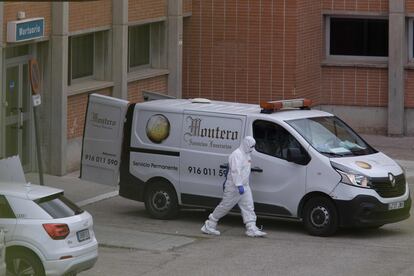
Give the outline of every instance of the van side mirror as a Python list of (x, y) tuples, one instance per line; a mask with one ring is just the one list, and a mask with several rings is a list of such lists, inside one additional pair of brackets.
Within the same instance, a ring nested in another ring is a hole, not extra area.
[(301, 152), (300, 148), (288, 148), (287, 153), (287, 160), (288, 162), (292, 162), (300, 165), (304, 165), (308, 164), (310, 160), (309, 157)]

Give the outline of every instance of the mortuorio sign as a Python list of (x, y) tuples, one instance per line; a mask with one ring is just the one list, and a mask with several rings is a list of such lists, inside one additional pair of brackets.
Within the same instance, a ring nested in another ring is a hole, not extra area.
[(20, 42), (42, 38), (44, 35), (44, 18), (32, 18), (30, 19), (21, 20), (15, 21), (9, 21), (7, 24), (7, 42), (11, 43)]

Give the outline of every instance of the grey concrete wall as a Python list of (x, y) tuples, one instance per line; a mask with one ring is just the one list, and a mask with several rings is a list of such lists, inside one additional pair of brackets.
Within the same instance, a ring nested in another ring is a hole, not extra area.
[(404, 131), (404, 95), (405, 91), (404, 86), (404, 67), (406, 60), (405, 55), (406, 57), (406, 42), (405, 38), (406, 34), (405, 29), (406, 24), (405, 13), (405, 0), (389, 0), (389, 49), (388, 66), (389, 82), (388, 101), (388, 135), (403, 135)]
[(347, 106), (343, 106), (323, 105), (321, 106), (314, 107), (314, 109), (318, 109), (332, 113), (339, 117), (354, 129), (358, 132), (370, 134), (378, 134), (387, 135), (387, 120), (388, 112), (387, 108), (379, 107), (365, 107)]
[[(0, 91), (3, 91), (4, 84), (3, 81), (4, 62), (3, 57), (4, 38), (3, 37), (3, 28), (0, 28)], [(0, 133), (3, 133), (3, 124), (2, 122), (4, 121), (3, 116), (3, 95), (4, 97), (3, 92), (0, 92)], [(4, 3), (0, 1), (0, 26), (3, 26), (3, 11)], [(1, 158), (3, 154), (2, 149), (4, 141), (3, 140), (3, 136), (5, 135), (0, 135), (0, 158)]]
[(414, 136), (414, 109), (406, 109), (405, 112), (405, 135), (410, 136)]
[(78, 138), (71, 139), (67, 141), (67, 149), (66, 153), (67, 165), (66, 167), (68, 172), (70, 172), (75, 171), (80, 169), (80, 165), (82, 146), (82, 137), (78, 137)]
[(67, 118), (67, 94), (68, 72), (68, 26), (69, 6), (68, 2), (54, 2), (52, 5), (52, 24), (51, 47), (51, 97), (52, 105), (50, 111), (51, 120), (50, 135), (50, 163), (49, 172), (54, 175), (64, 175), (66, 171)]
[(175, 97), (180, 98), (182, 97), (182, 61), (183, 39), (183, 23), (182, 4), (182, 0), (168, 0), (168, 23), (167, 27), (168, 31), (168, 67), (169, 71), (168, 82), (168, 94)]
[(112, 72), (114, 84), (113, 91), (113, 96), (118, 98), (127, 99), (128, 95), (128, 84), (127, 80), (128, 74), (128, 6), (128, 0), (113, 0), (113, 13), (112, 48)]

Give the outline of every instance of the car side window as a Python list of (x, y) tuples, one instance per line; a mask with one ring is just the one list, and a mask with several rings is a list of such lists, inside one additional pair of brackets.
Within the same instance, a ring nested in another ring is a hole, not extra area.
[(253, 124), (253, 135), (256, 141), (256, 145), (255, 149), (259, 152), (265, 154), (282, 159), (287, 159), (288, 149), (297, 149), (304, 153), (305, 153), (303, 148), (297, 140), (286, 130), (282, 127), (272, 122), (261, 120), (256, 120)]
[(15, 216), (5, 196), (1, 195), (0, 196), (0, 218), (15, 218)]

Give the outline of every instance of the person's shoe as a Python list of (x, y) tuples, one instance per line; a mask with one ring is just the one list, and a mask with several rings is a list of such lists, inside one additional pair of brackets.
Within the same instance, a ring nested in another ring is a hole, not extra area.
[(211, 235), (215, 235), (219, 236), (220, 234), (220, 233), (216, 228), (217, 223), (216, 222), (214, 226), (214, 223), (208, 220), (206, 220), (204, 225), (202, 226), (201, 230), (203, 233)]
[(249, 224), (247, 225), (246, 226), (247, 229), (245, 233), (248, 237), (263, 237), (267, 235), (267, 233), (262, 231), (254, 224)]

